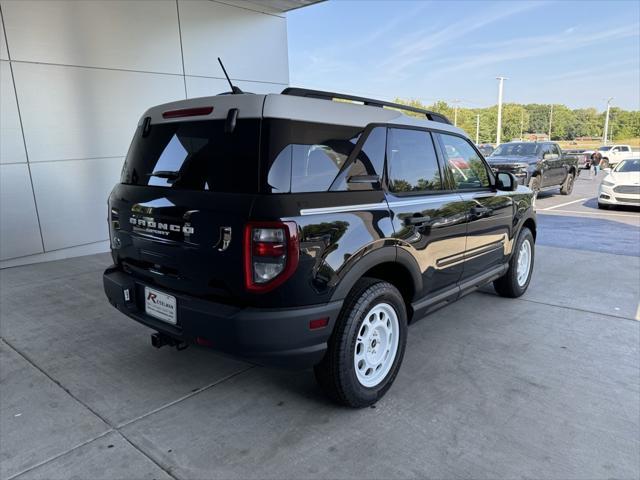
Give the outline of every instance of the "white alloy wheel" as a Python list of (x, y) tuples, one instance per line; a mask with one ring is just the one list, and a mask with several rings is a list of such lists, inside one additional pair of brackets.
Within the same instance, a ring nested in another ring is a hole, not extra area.
[(522, 243), (519, 250), (518, 254), (516, 276), (518, 284), (521, 288), (525, 285), (528, 279), (531, 266), (532, 252), (532, 248), (529, 239), (525, 239)]
[(366, 315), (358, 332), (354, 352), (354, 365), (357, 379), (362, 386), (370, 388), (377, 386), (383, 381), (389, 372), (395, 360), (398, 349), (399, 339), (399, 325), (397, 313), (392, 306), (386, 303), (382, 303), (374, 305)]

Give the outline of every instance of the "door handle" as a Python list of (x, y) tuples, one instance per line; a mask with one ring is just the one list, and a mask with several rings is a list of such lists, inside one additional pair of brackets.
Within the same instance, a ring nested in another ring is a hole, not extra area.
[(431, 217), (429, 216), (411, 216), (413, 217), (408, 217), (404, 219), (404, 221), (405, 225), (410, 226), (423, 226), (431, 222)]
[(477, 217), (481, 217), (487, 214), (493, 213), (493, 209), (485, 207), (480, 207), (476, 206), (476, 207), (471, 208), (470, 212), (472, 216)]

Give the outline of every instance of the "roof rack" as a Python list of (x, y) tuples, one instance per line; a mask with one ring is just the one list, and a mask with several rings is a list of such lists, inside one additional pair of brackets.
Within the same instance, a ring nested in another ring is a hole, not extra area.
[(451, 124), (447, 117), (439, 113), (406, 105), (363, 97), (339, 93), (292, 87), (287, 87), (280, 94), (302, 97), (329, 100), (338, 99), (364, 103), (364, 105), (373, 106), (381, 108), (387, 107), (423, 114), (429, 120), (442, 123)]

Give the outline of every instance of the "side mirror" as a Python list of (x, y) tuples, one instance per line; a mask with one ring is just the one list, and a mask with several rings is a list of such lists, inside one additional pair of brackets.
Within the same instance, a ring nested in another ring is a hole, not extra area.
[(515, 191), (518, 186), (518, 182), (516, 177), (512, 173), (508, 172), (498, 172), (496, 175), (496, 189), (503, 191)]

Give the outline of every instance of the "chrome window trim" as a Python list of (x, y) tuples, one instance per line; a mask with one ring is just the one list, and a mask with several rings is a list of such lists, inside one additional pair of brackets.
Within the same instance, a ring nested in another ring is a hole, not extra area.
[(387, 202), (379, 202), (381, 203), (361, 204), (340, 206), (324, 207), (304, 209), (300, 209), (300, 215), (304, 216), (308, 215), (325, 214), (346, 212), (387, 209), (388, 207)]

